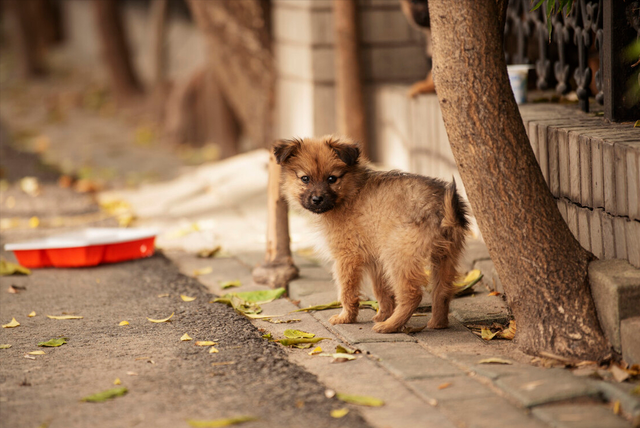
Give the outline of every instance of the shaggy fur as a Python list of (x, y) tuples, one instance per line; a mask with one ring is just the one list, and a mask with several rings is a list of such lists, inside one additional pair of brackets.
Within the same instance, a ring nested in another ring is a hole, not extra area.
[(334, 274), (343, 308), (342, 312), (329, 320), (333, 324), (356, 322), (359, 306), (360, 285), (365, 274), (371, 277), (375, 296), (380, 306), (373, 329), (381, 334), (399, 331), (409, 319), (422, 299), (422, 288), (428, 282), (424, 267), (431, 265), (433, 315), (428, 324), (428, 328), (447, 328), (449, 303), (453, 295), (453, 281), (457, 276), (457, 264), (469, 226), (466, 205), (456, 191), (455, 182), (448, 185), (441, 180), (395, 171), (383, 172), (373, 171), (360, 154), (358, 146), (349, 139), (326, 136), (321, 138), (279, 141), (274, 148), (275, 157), (283, 169), (283, 192), (291, 207), (300, 207), (313, 213), (326, 239), (332, 257), (335, 261)]

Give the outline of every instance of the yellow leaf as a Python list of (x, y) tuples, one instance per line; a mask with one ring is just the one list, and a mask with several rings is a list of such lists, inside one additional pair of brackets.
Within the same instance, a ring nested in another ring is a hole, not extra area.
[(29, 219), (29, 223), (28, 223), (30, 228), (36, 228), (39, 226), (40, 222), (38, 217), (36, 216), (34, 216)]
[(216, 348), (212, 346), (209, 351), (209, 353), (217, 353), (219, 352), (217, 348), (216, 350)]
[(124, 326), (129, 325), (129, 322), (125, 320), (126, 321), (122, 321), (117, 325), (121, 326)]
[(83, 316), (68, 315), (56, 316), (47, 315), (47, 317), (51, 319), (62, 320), (70, 320), (83, 319)]
[(315, 355), (319, 354), (323, 352), (322, 348), (319, 346), (318, 346), (308, 353), (310, 355)]
[(234, 280), (221, 282), (220, 285), (220, 286), (222, 289), (226, 289), (234, 287), (239, 287), (241, 286), (241, 282), (238, 278)]
[(195, 297), (191, 297), (184, 295), (181, 294), (180, 296), (183, 301), (188, 302), (194, 301), (197, 298)]
[(25, 177), (20, 180), (19, 185), (22, 191), (31, 196), (36, 197), (40, 192), (40, 188), (37, 177)]
[(479, 361), (478, 360), (478, 364), (503, 364), (510, 365), (514, 363), (510, 361), (505, 359), (497, 358), (486, 358), (488, 359), (483, 359)]
[(179, 339), (182, 341), (190, 341), (193, 339), (186, 333)]
[(436, 388), (439, 390), (445, 389), (451, 386), (452, 384), (451, 382), (448, 382), (441, 384)]
[(464, 286), (472, 282), (479, 280), (482, 276), (482, 274), (480, 270), (476, 269), (469, 271), (466, 276), (462, 279), (454, 282), (454, 285), (459, 286)]
[(197, 346), (201, 346), (203, 347), (217, 345), (217, 342), (209, 341), (196, 341), (195, 344)]
[(213, 272), (213, 271), (212, 267), (205, 267), (205, 268), (194, 270), (194, 276), (196, 276), (205, 275)]
[(160, 323), (167, 322), (174, 316), (174, 312), (172, 312), (172, 313), (169, 317), (162, 319), (152, 319), (147, 317), (147, 320), (153, 323)]
[(620, 413), (621, 407), (621, 402), (618, 400), (616, 400), (613, 405), (613, 413), (617, 415), (621, 414)]
[(121, 385), (121, 381), (120, 378), (116, 378), (113, 383), (115, 385)]
[(17, 264), (6, 261), (4, 258), (0, 258), (0, 275), (3, 276), (17, 274), (29, 275), (31, 272), (29, 269)]
[(34, 311), (33, 311), (29, 313), (28, 316), (29, 317), (34, 317), (36, 316), (36, 312)]
[(340, 400), (352, 404), (374, 407), (379, 407), (384, 405), (384, 401), (373, 397), (347, 394), (337, 392), (336, 397)]
[(45, 355), (45, 352), (40, 350), (38, 351), (33, 351), (27, 353), (30, 355)]
[(511, 320), (509, 324), (508, 328), (498, 333), (496, 337), (507, 340), (513, 340), (515, 336), (516, 332), (516, 324), (515, 320)]
[(3, 328), (13, 328), (21, 325), (20, 324), (15, 318), (12, 318), (12, 321), (7, 324), (2, 325)]
[(497, 334), (498, 333), (493, 333), (489, 328), (485, 327), (481, 327), (481, 335), (482, 339), (486, 340), (490, 340), (494, 338)]
[(8, 349), (12, 347), (12, 345), (10, 344), (0, 344), (0, 349)]
[(188, 419), (187, 422), (191, 427), (198, 428), (218, 428), (225, 427), (238, 424), (245, 422), (251, 421), (258, 420), (258, 418), (250, 416), (241, 416), (239, 417), (230, 418), (226, 419), (206, 420), (194, 420)]
[(336, 409), (331, 411), (330, 413), (331, 417), (336, 418), (341, 418), (348, 414), (349, 413), (349, 409), (347, 408), (343, 408), (341, 409)]

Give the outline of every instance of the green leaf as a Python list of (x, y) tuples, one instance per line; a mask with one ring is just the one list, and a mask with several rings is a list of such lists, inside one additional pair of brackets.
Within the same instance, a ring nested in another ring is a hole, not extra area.
[[(282, 296), (286, 291), (286, 289), (282, 287), (276, 289), (270, 290), (249, 291), (243, 292), (233, 293), (247, 302), (258, 303), (258, 304), (270, 302)], [(226, 297), (226, 295), (222, 297)]]
[(0, 344), (0, 349), (8, 349), (12, 347), (12, 345), (10, 344)]
[(29, 275), (31, 274), (31, 270), (20, 265), (6, 261), (4, 258), (0, 258), (0, 276), (6, 276), (16, 274)]
[(359, 303), (359, 307), (362, 308), (368, 308), (373, 309), (377, 311), (379, 310), (379, 306), (378, 302), (374, 300), (369, 300), (371, 301), (360, 301)]
[(239, 279), (235, 279), (237, 280), (225, 281), (220, 284), (220, 286), (222, 289), (226, 289), (234, 287), (240, 287), (241, 285), (241, 283)]
[(291, 346), (304, 343), (316, 343), (322, 340), (328, 339), (330, 338), (320, 338), (316, 337), (314, 338), (292, 338), (282, 339), (278, 340), (279, 343), (284, 346)]
[(198, 428), (216, 428), (239, 424), (241, 423), (258, 420), (258, 418), (251, 416), (242, 416), (238, 417), (230, 418), (211, 420), (194, 420), (190, 419), (186, 421), (191, 427)]
[(336, 396), (339, 400), (352, 404), (374, 407), (379, 407), (385, 405), (384, 401), (373, 397), (367, 396), (353, 395), (349, 394), (337, 393)]
[(533, 11), (534, 11), (538, 9), (543, 4), (544, 0), (539, 0), (537, 4), (530, 10)]
[(355, 350), (344, 347), (341, 345), (337, 345), (336, 347), (336, 351), (334, 352), (338, 353), (353, 354), (357, 351)]
[(37, 345), (41, 347), (58, 347), (62, 345), (67, 343), (68, 338), (62, 337), (64, 338), (57, 338), (49, 340), (50, 341), (42, 342), (38, 343)]
[(101, 402), (121, 396), (125, 395), (129, 390), (125, 387), (119, 387), (104, 391), (82, 398), (81, 401), (86, 402)]
[(303, 312), (316, 311), (332, 309), (338, 309), (342, 307), (341, 303), (339, 301), (335, 301), (328, 304), (312, 306), (292, 311), (293, 312)]
[(288, 329), (283, 332), (285, 337), (290, 339), (303, 338), (311, 338), (315, 337), (315, 334), (292, 329)]
[(640, 120), (639, 120), (635, 122), (634, 127), (634, 128), (639, 127), (640, 127)]
[(256, 303), (249, 302), (240, 297), (237, 294), (233, 293), (231, 294), (227, 294), (221, 297), (214, 299), (213, 302), (223, 303), (228, 305), (232, 307), (237, 312), (243, 315), (252, 314), (258, 314), (262, 312), (262, 308)]
[(265, 334), (264, 335), (263, 333), (262, 338), (266, 339), (270, 341), (274, 341), (272, 334), (270, 332)]

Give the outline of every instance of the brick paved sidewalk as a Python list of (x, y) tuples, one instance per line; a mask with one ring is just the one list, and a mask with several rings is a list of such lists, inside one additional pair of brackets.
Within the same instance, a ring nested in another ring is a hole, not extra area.
[[(308, 355), (309, 349), (289, 349), (288, 354), (291, 360), (317, 375), (328, 388), (339, 392), (374, 396), (385, 401), (385, 406), (377, 408), (367, 407), (358, 409), (371, 425), (378, 427), (519, 427), (602, 428), (633, 427), (628, 417), (640, 418), (640, 401), (630, 394), (626, 384), (615, 385), (586, 376), (578, 376), (563, 368), (545, 368), (532, 365), (530, 357), (518, 352), (514, 343), (509, 341), (483, 341), (462, 323), (489, 322), (509, 318), (501, 297), (489, 295), (479, 283), (476, 295), (454, 300), (450, 317), (451, 328), (444, 330), (426, 330), (411, 334), (378, 334), (371, 331), (373, 310), (362, 310), (357, 324), (331, 326), (327, 320), (340, 310), (289, 313), (299, 308), (334, 301), (336, 293), (329, 272), (322, 267), (296, 255), (296, 262), (301, 269), (301, 278), (290, 284), (290, 299), (282, 299), (263, 305), (263, 314), (286, 315), (277, 319), (299, 319), (294, 323), (274, 324), (260, 320), (252, 321), (255, 326), (272, 334), (274, 338), (282, 338), (284, 329), (293, 328), (330, 338), (319, 343), (324, 352), (333, 352), (337, 344), (341, 344), (361, 351), (356, 360), (332, 364), (332, 358)], [(214, 271), (197, 278), (215, 294), (224, 294), (219, 285), (222, 280), (239, 279), (244, 284), (239, 291), (263, 288), (251, 283), (251, 267), (262, 258), (259, 253), (216, 259), (199, 259), (185, 252), (167, 252), (185, 274), (191, 275), (195, 269), (210, 266)], [(430, 315), (412, 317), (409, 327), (425, 326)], [(505, 359), (511, 364), (484, 364), (479, 361), (491, 358)], [(617, 400), (626, 419), (613, 413), (613, 404)], [(474, 256), (467, 254), (467, 263), (473, 263)], [(423, 308), (428, 310), (429, 302), (425, 298)], [(482, 259), (482, 251), (476, 248), (476, 253)]]

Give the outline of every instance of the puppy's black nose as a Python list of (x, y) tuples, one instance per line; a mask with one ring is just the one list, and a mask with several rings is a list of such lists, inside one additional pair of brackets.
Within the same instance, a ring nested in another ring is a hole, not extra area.
[(323, 199), (323, 197), (321, 196), (312, 196), (312, 198), (311, 198), (314, 205), (320, 205), (322, 203)]

